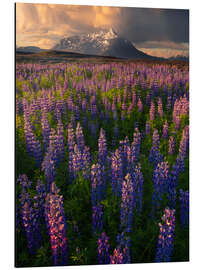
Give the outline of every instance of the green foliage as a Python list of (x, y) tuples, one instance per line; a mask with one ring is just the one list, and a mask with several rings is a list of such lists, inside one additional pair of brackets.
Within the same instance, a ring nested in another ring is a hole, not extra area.
[(42, 89), (46, 89), (51, 88), (52, 84), (52, 83), (48, 77), (44, 75), (41, 75), (40, 82), (40, 88)]

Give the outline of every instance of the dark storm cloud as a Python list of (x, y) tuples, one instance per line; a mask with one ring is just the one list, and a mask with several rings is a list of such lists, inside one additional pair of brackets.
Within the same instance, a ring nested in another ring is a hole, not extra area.
[(161, 9), (157, 9), (135, 8), (121, 8), (120, 16), (119, 33), (123, 36), (132, 41), (137, 43), (141, 42), (150, 41), (162, 41), (185, 42), (189, 42), (189, 10)]

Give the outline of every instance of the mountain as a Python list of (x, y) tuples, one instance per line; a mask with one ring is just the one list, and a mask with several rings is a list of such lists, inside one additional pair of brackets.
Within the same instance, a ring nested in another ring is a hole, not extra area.
[(46, 51), (45, 50), (40, 48), (36, 46), (27, 46), (23, 47), (16, 47), (16, 52), (27, 53), (38, 53), (42, 51)]
[(123, 58), (136, 59), (147, 59), (154, 60), (159, 59), (156, 57), (150, 56), (135, 48), (132, 42), (118, 35), (114, 29), (110, 28), (109, 30), (105, 29), (100, 30), (88, 34), (76, 35), (68, 37), (61, 39), (59, 43), (55, 45), (52, 49), (55, 50), (73, 52), (92, 55), (97, 55), (117, 57)]
[(176, 61), (184, 61), (188, 62), (189, 61), (189, 57), (181, 55), (179, 55), (172, 57), (168, 58), (168, 60), (174, 61), (178, 60)]

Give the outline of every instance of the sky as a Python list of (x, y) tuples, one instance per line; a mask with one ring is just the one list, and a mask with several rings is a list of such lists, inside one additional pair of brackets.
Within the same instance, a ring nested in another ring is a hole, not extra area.
[(119, 35), (131, 41), (135, 47), (150, 55), (168, 57), (180, 55), (189, 56), (189, 10), (168, 9), (117, 7), (87, 6), (50, 4), (16, 3), (16, 40), (17, 46), (38, 46), (45, 49), (50, 49), (64, 37), (68, 37), (74, 35), (82, 34), (105, 28), (114, 28)]

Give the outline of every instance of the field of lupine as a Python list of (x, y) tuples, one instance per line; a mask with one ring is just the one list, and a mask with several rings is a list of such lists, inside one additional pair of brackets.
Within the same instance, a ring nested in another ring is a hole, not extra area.
[(84, 265), (184, 261), (189, 261), (189, 81), (188, 66), (163, 63), (106, 63), (37, 64), (16, 64), (16, 266)]

